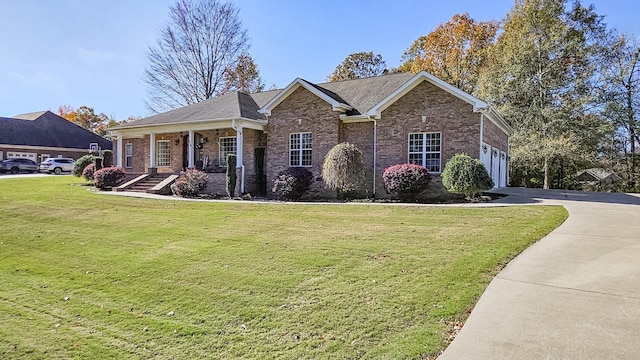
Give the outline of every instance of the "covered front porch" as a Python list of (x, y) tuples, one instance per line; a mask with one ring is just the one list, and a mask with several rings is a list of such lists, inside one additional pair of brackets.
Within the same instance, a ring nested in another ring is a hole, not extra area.
[(226, 159), (228, 153), (236, 154), (237, 160), (236, 169), (238, 176), (237, 193), (242, 194), (248, 192), (259, 193), (264, 191), (264, 158), (266, 143), (266, 121), (240, 118), (204, 121), (195, 123), (185, 122), (185, 123), (136, 127), (132, 124), (125, 129), (111, 131), (116, 145), (115, 153), (116, 165), (124, 168), (127, 173), (136, 174), (178, 174), (188, 168), (195, 168), (210, 173), (210, 185), (207, 192), (224, 192), (224, 174), (227, 168)]

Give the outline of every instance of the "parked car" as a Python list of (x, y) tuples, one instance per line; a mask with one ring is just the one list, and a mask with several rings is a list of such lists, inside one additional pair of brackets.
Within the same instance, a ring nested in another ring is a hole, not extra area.
[(74, 166), (75, 160), (71, 158), (49, 158), (41, 163), (39, 168), (41, 172), (53, 173), (59, 176), (63, 172), (71, 172)]
[(0, 173), (4, 173), (9, 172), (16, 174), (20, 172), (30, 172), (30, 173), (38, 171), (38, 164), (32, 160), (24, 158), (14, 158), (10, 159), (7, 159), (0, 162)]

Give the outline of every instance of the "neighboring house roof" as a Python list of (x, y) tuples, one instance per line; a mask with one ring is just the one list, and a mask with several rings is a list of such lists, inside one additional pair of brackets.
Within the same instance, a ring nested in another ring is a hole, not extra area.
[(89, 143), (98, 143), (102, 149), (112, 149), (112, 143), (104, 138), (69, 121), (49, 111), (39, 112), (17, 115), (12, 118), (6, 118), (0, 117), (0, 144), (22, 146), (32, 146), (62, 148), (77, 149), (89, 149)]
[(594, 181), (605, 182), (614, 182), (623, 179), (614, 172), (601, 168), (589, 168), (591, 169), (586, 169), (578, 172), (576, 176), (578, 181), (585, 181), (590, 182)]
[(402, 73), (352, 80), (315, 84), (301, 78), (297, 78), (283, 89), (251, 94), (235, 92), (224, 95), (112, 128), (116, 133), (122, 130), (149, 127), (155, 128), (187, 123), (208, 122), (227, 122), (232, 119), (240, 119), (266, 121), (272, 110), (299, 88), (304, 88), (330, 104), (333, 110), (342, 113), (341, 118), (352, 121), (366, 121), (373, 118), (379, 119), (383, 111), (422, 82), (427, 81), (472, 105), (474, 111), (482, 113), (504, 131), (510, 135), (513, 131), (498, 112), (485, 102), (462, 91), (426, 72), (421, 72), (417, 74)]

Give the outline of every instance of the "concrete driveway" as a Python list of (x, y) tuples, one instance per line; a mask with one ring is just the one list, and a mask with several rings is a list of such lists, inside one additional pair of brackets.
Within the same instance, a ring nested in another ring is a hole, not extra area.
[(494, 278), (482, 296), (459, 335), (438, 359), (444, 360), (457, 359), (640, 359), (640, 197), (635, 195), (513, 188), (497, 191), (511, 195), (498, 201), (507, 204), (560, 204), (569, 211), (569, 218), (557, 229), (522, 253)]

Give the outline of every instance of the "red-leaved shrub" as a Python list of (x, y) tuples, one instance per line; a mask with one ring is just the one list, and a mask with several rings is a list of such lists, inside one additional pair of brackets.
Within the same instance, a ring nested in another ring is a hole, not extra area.
[(120, 184), (124, 181), (126, 174), (122, 168), (118, 167), (107, 167), (99, 170), (94, 173), (94, 184), (97, 188), (101, 189), (105, 189), (109, 188), (114, 187)]
[(274, 181), (274, 185), (272, 191), (280, 198), (291, 200), (299, 199), (301, 197), (308, 191), (313, 180), (313, 174), (307, 169), (303, 167), (292, 167), (280, 172)]
[(430, 178), (428, 170), (424, 167), (419, 165), (406, 163), (408, 164), (399, 164), (386, 168), (383, 173), (383, 182), (388, 193), (397, 195), (400, 199), (407, 200), (414, 200), (416, 196), (426, 190), (428, 186)]
[(181, 172), (179, 178), (172, 184), (171, 189), (175, 195), (183, 197), (197, 197), (207, 187), (208, 181), (208, 174), (194, 168), (190, 168), (185, 171)]
[(85, 167), (82, 171), (82, 176), (85, 180), (89, 181), (93, 181), (94, 177), (95, 167), (95, 163), (91, 163)]

